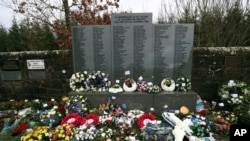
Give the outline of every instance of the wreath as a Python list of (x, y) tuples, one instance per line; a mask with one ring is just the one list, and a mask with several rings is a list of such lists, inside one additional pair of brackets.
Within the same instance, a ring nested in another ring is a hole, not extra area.
[(84, 72), (77, 72), (73, 74), (72, 75), (70, 79), (69, 80), (69, 85), (72, 91), (77, 92), (79, 92), (86, 91), (87, 87), (86, 84), (86, 80), (88, 76), (87, 73), (88, 75), (87, 71), (82, 71)]
[(136, 82), (131, 78), (129, 78), (125, 80), (123, 84), (123, 88), (125, 92), (134, 92), (136, 90), (137, 86)]
[(175, 84), (175, 90), (178, 91), (186, 92), (191, 90), (191, 83), (190, 79), (189, 79), (185, 77), (180, 77), (176, 79)]
[(250, 88), (245, 82), (237, 80), (229, 80), (228, 82), (219, 87), (218, 92), (218, 94), (223, 102), (229, 105), (237, 105), (242, 104), (248, 101), (250, 92)]
[(161, 88), (165, 91), (174, 91), (175, 89), (175, 81), (173, 79), (169, 78), (166, 78), (162, 80), (161, 83)]
[(123, 92), (123, 90), (119, 84), (114, 84), (110, 89), (109, 87), (109, 92), (112, 93), (119, 93)]

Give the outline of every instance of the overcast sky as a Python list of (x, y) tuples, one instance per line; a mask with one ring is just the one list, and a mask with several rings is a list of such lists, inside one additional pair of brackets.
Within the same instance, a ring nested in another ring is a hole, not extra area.
[[(153, 20), (156, 20), (157, 18), (158, 13), (160, 8), (160, 4), (162, 0), (153, 0), (153, 3), (152, 0), (120, 0), (119, 5), (120, 3), (120, 7), (119, 10), (127, 11), (131, 11), (135, 13), (142, 12), (149, 12), (153, 13)], [(12, 21), (13, 17), (14, 17), (14, 13), (12, 10), (0, 5), (0, 25), (2, 25), (6, 28), (8, 28), (12, 25)], [(18, 19), (19, 16), (17, 15), (15, 15), (16, 18)]]

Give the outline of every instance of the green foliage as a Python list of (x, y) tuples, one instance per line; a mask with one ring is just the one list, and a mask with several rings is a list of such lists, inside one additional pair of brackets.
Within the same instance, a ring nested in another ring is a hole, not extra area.
[(25, 37), (24, 35), (23, 37), (23, 31), (24, 29), (19, 27), (19, 26), (15, 19), (14, 19), (12, 23), (12, 25), (9, 31), (8, 38), (8, 48), (7, 46), (6, 51), (10, 52), (12, 51), (16, 52), (14, 51), (23, 51), (28, 49), (27, 42), (28, 42), (26, 38)]
[(7, 45), (8, 34), (6, 29), (2, 26), (0, 26), (0, 44), (1, 42), (0, 47), (0, 52), (2, 52), (6, 51)]
[(159, 23), (194, 23), (195, 27), (194, 36), (194, 46), (199, 47), (221, 47), (244, 46), (250, 46), (250, 12), (249, 1), (238, 0), (234, 0), (230, 1), (226, 0), (217, 1), (211, 0), (206, 0), (202, 1), (196, 0), (189, 0), (184, 2), (181, 0), (174, 0), (171, 4), (172, 7), (177, 7), (172, 11), (167, 8), (166, 4), (162, 6), (162, 11), (158, 19)]
[(14, 19), (12, 23), (12, 25), (8, 31), (2, 27), (0, 29), (0, 39), (1, 43), (0, 47), (1, 47), (0, 51), (5, 52), (9, 52), (30, 51), (37, 51), (50, 50), (54, 50), (58, 49), (58, 45), (55, 41), (55, 36), (52, 30), (48, 24), (43, 24), (36, 22), (30, 22), (26, 19), (20, 22), (22, 23), (18, 24), (16, 20)]

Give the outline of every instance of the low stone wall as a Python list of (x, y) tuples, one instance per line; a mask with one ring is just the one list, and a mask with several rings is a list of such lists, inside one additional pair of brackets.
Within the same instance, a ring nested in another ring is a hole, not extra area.
[[(6, 100), (13, 99), (22, 100), (26, 98), (31, 99), (37, 98), (50, 99), (51, 97), (58, 98), (64, 95), (67, 95), (70, 91), (68, 84), (68, 77), (69, 79), (73, 72), (73, 65), (72, 50), (56, 50), (54, 51), (47, 51), (25, 52), (20, 52), (0, 53), (0, 61), (2, 62), (5, 60), (18, 60), (19, 64), (20, 64), (21, 78), (20, 80), (0, 80), (0, 100)], [(193, 50), (192, 82), (192, 89), (197, 93), (204, 99), (209, 100), (217, 100), (217, 90), (220, 85), (225, 82), (231, 79), (236, 79), (244, 81), (250, 84), (250, 47), (211, 47), (207, 48), (203, 47), (195, 47)], [(30, 59), (44, 59), (45, 63), (45, 68), (44, 72), (46, 76), (44, 80), (31, 80), (28, 75), (30, 70), (27, 69), (26, 61)], [(67, 73), (62, 73), (64, 69)]]

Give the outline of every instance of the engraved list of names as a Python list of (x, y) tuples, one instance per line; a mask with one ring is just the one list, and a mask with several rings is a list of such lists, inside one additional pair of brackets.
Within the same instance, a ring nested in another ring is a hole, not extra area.
[(157, 25), (154, 25), (154, 68), (154, 83), (159, 85), (162, 79), (166, 77), (171, 78), (173, 77), (174, 59), (174, 38), (175, 26), (172, 24), (166, 25), (161, 24)]
[(111, 34), (113, 46), (112, 50), (113, 59), (112, 57), (113, 62), (112, 66), (113, 78), (123, 81), (126, 79), (125, 72), (130, 71), (130, 77), (136, 79), (141, 76), (146, 80), (151, 81), (153, 74), (153, 61), (152, 36), (152, 14), (146, 13), (138, 13), (136, 14), (113, 14), (111, 20), (112, 18), (111, 25)]
[(175, 46), (174, 53), (175, 53), (174, 60), (174, 73), (175, 71), (173, 78), (177, 78), (181, 76), (185, 76), (186, 77), (191, 78), (192, 59), (193, 43), (194, 29), (194, 25), (192, 24), (178, 24), (176, 25), (175, 26), (175, 43), (174, 41)]
[(73, 27), (72, 30), (73, 42), (74, 72), (83, 71), (85, 70), (90, 71), (95, 71), (100, 70), (105, 72), (109, 74), (111, 73), (111, 54), (110, 33), (110, 26), (106, 25), (88, 25), (90, 26), (85, 26)]

